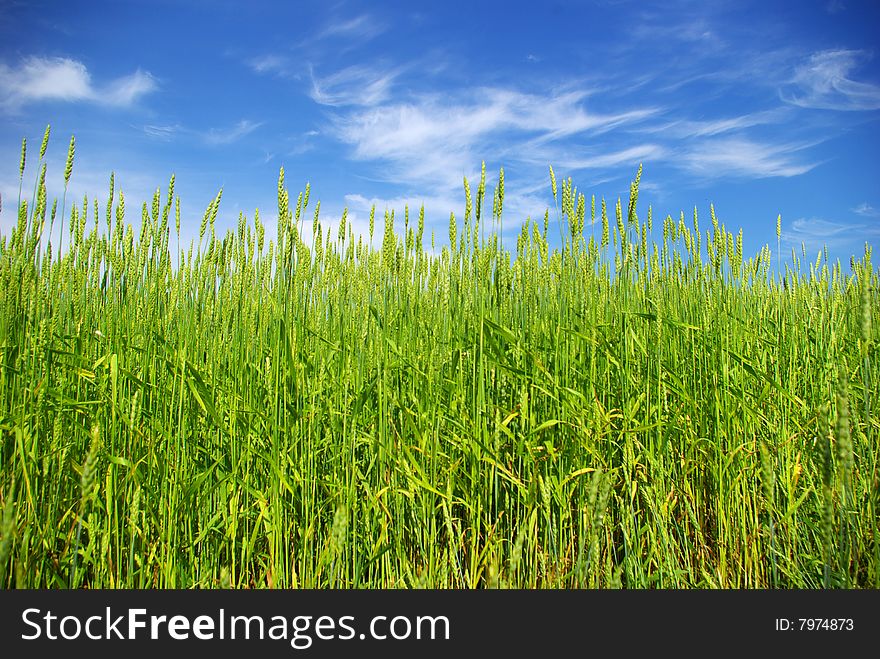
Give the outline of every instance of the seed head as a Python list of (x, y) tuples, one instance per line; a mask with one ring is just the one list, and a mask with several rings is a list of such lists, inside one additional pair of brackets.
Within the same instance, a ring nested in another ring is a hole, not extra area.
[(838, 466), (846, 483), (851, 473), (853, 462), (853, 448), (851, 435), (847, 372), (845, 363), (839, 369), (836, 396), (837, 413), (835, 427), (835, 437), (837, 450)]
[(451, 212), (449, 222), (449, 235), (450, 249), (455, 252), (456, 238), (456, 232), (457, 230), (455, 217), (453, 212)]
[(504, 171), (502, 167), (499, 174), (498, 191), (497, 190), (498, 202), (497, 214), (500, 219), (502, 212), (503, 201), (504, 195)]
[(338, 507), (335, 512), (332, 524), (330, 538), (330, 545), (334, 553), (338, 553), (344, 548), (347, 535), (348, 525), (349, 519), (347, 507), (343, 504)]
[(66, 187), (68, 183), (72, 173), (72, 168), (74, 159), (75, 147), (75, 137), (71, 135), (65, 168), (64, 176), (65, 186)]
[(223, 188), (220, 188), (211, 208), (210, 221), (210, 225), (212, 229), (212, 234), (221, 199), (223, 192)]
[(81, 479), (81, 499), (84, 504), (93, 494), (96, 482), (97, 462), (101, 443), (100, 430), (99, 426), (96, 424), (92, 426), (90, 435), (91, 439), (90, 446), (82, 468)]
[(606, 200), (603, 198), (601, 202), (602, 233), (601, 242), (601, 246), (604, 248), (608, 246), (609, 242), (609, 222), (607, 210)]
[(771, 505), (774, 497), (775, 479), (775, 471), (772, 458), (769, 450), (765, 442), (761, 440), (760, 448), (762, 484), (764, 489), (764, 494), (766, 502)]
[(340, 242), (344, 241), (345, 237), (346, 228), (347, 212), (347, 206), (343, 211), (340, 221), (338, 236)]
[(49, 139), (50, 133), (50, 125), (47, 125), (44, 134), (42, 141), (40, 150), (39, 155), (40, 160), (42, 160), (45, 154), (47, 147)]
[(23, 178), (23, 173), (25, 168), (26, 160), (26, 138), (22, 138), (22, 143), (20, 161), (20, 179)]

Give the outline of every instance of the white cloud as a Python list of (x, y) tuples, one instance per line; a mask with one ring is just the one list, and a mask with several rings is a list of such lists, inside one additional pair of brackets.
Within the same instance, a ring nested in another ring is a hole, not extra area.
[(182, 128), (176, 124), (174, 125), (144, 125), (142, 128), (143, 132), (149, 136), (164, 141), (170, 141), (175, 133), (179, 132)]
[[(475, 91), (464, 100), (450, 100), (448, 96), (424, 95), (409, 103), (396, 103), (355, 111), (335, 119), (333, 127), (336, 137), (353, 147), (352, 157), (363, 160), (384, 160), (391, 164), (388, 176), (413, 182), (459, 186), (462, 176), (477, 161), (503, 156), (506, 161), (534, 162), (539, 149), (546, 156), (541, 163), (544, 168), (560, 152), (549, 144), (564, 137), (587, 132), (598, 133), (623, 124), (638, 122), (651, 114), (653, 110), (637, 110), (611, 115), (589, 114), (580, 104), (586, 93), (574, 92), (555, 95), (536, 95), (496, 88), (483, 88)], [(496, 138), (503, 134), (505, 146), (501, 149)]]
[(232, 143), (244, 137), (263, 125), (263, 122), (254, 122), (250, 120), (244, 119), (238, 122), (232, 127), (224, 130), (212, 129), (204, 135), (204, 139), (208, 144), (217, 145), (224, 145)]
[(386, 30), (385, 26), (377, 21), (367, 13), (347, 20), (339, 20), (333, 21), (326, 27), (315, 35), (314, 39), (317, 40), (339, 37), (364, 41), (374, 38)]
[(465, 203), (462, 177), (467, 177), (475, 194), (481, 160), (487, 161), (487, 184), (484, 213), (490, 219), (492, 199), (500, 165), (506, 168), (506, 192), (504, 202), (504, 232), (509, 240), (527, 216), (539, 220), (552, 202), (547, 167), (549, 162), (562, 171), (610, 168), (621, 165), (635, 169), (640, 161), (663, 157), (667, 150), (657, 144), (641, 144), (589, 157), (572, 147), (572, 138), (593, 137), (619, 127), (636, 125), (658, 112), (653, 108), (625, 110), (617, 113), (598, 114), (589, 111), (583, 103), (590, 93), (582, 90), (532, 94), (496, 87), (475, 89), (456, 95), (425, 94), (413, 96), (410, 101), (339, 109), (324, 132), (350, 146), (353, 159), (380, 162), (376, 177), (407, 189), (419, 191), (419, 195), (404, 193), (389, 198), (367, 197), (354, 191), (345, 200), (360, 217), (368, 217), (370, 205), (375, 204), (379, 214), (392, 207), (400, 218), (407, 203), (414, 214), (423, 202), (426, 209), (426, 224), (436, 229), (439, 246), (447, 242), (446, 231), (450, 210), (461, 220)]
[(720, 22), (717, 16), (720, 3), (692, 2), (672, 2), (668, 1), (663, 3), (652, 3), (660, 6), (644, 8), (651, 3), (639, 3), (639, 7), (629, 11), (628, 31), (630, 38), (620, 40), (615, 49), (641, 48), (646, 41), (658, 44), (658, 49), (667, 45), (675, 46), (676, 50), (687, 49), (698, 49), (703, 51), (702, 56), (713, 55), (726, 49), (727, 43), (724, 38), (727, 34), (729, 26)]
[(635, 129), (640, 132), (656, 133), (671, 137), (682, 138), (708, 137), (725, 133), (739, 131), (756, 126), (778, 123), (782, 121), (785, 113), (778, 110), (769, 110), (732, 117), (707, 120), (676, 120), (661, 124)]
[(18, 69), (13, 69), (5, 64), (0, 64), (0, 80), (8, 95), (6, 100), (14, 104), (18, 104), (33, 100), (55, 99), (62, 100), (80, 100), (89, 98), (93, 94), (89, 72), (83, 64), (70, 59), (30, 57), (24, 60)]
[(242, 119), (230, 127), (221, 129), (215, 128), (203, 131), (185, 127), (179, 124), (159, 125), (145, 125), (141, 127), (145, 134), (152, 138), (168, 142), (177, 135), (198, 139), (209, 145), (224, 145), (233, 143), (246, 136), (262, 126), (264, 122), (257, 122), (247, 119)]
[(27, 104), (42, 101), (84, 101), (113, 106), (123, 107), (132, 105), (141, 97), (157, 89), (156, 81), (150, 73), (139, 71), (98, 86), (93, 85), (89, 71), (83, 63), (69, 58), (48, 58), (32, 56), (25, 58), (16, 68), (0, 62), (0, 107), (10, 111), (17, 111)]
[(393, 81), (400, 71), (384, 71), (361, 65), (353, 65), (321, 79), (315, 76), (313, 68), (309, 67), (312, 86), (309, 95), (316, 102), (322, 105), (335, 106), (355, 105), (364, 106), (376, 106), (389, 98)]
[(310, 130), (291, 137), (291, 145), (286, 151), (287, 155), (300, 155), (315, 149), (315, 142), (314, 138), (321, 134), (316, 130)]
[(601, 169), (616, 167), (623, 165), (636, 165), (640, 162), (663, 159), (668, 151), (662, 146), (650, 143), (635, 146), (620, 150), (586, 157), (563, 159), (558, 161), (559, 167), (570, 170)]
[(262, 56), (254, 57), (246, 62), (256, 73), (285, 73), (288, 63), (285, 58), (272, 54), (268, 54)]
[(782, 240), (785, 249), (804, 249), (809, 253), (815, 254), (826, 247), (835, 251), (853, 254), (858, 254), (864, 246), (865, 242), (871, 243), (880, 238), (880, 225), (850, 224), (827, 220), (820, 218), (799, 218), (791, 223), (790, 227), (783, 227)]
[(817, 218), (801, 218), (792, 222), (790, 234), (806, 235), (817, 238), (830, 238), (853, 230), (863, 228), (863, 225), (852, 225), (842, 224)]
[(871, 83), (854, 81), (849, 77), (860, 61), (866, 59), (868, 55), (864, 51), (839, 49), (822, 51), (813, 54), (807, 62), (796, 69), (790, 85), (794, 90), (781, 93), (783, 100), (801, 107), (822, 109), (864, 111), (880, 109), (880, 86)]
[(681, 166), (695, 174), (715, 178), (722, 176), (736, 176), (756, 178), (797, 176), (813, 169), (818, 163), (805, 163), (795, 159), (795, 154), (811, 145), (787, 143), (781, 144), (761, 143), (740, 137), (706, 139), (687, 149), (672, 162)]
[(876, 209), (866, 202), (865, 202), (850, 210), (855, 213), (867, 217), (880, 217), (880, 210)]
[(341, 55), (359, 47), (377, 37), (388, 29), (388, 25), (367, 14), (363, 14), (349, 18), (340, 16), (337, 11), (335, 17), (331, 15), (324, 25), (313, 32), (307, 37), (298, 42), (294, 47), (298, 49), (304, 49), (313, 59), (319, 53)]
[(155, 80), (151, 74), (138, 69), (135, 73), (116, 80), (110, 83), (103, 89), (96, 91), (96, 101), (116, 106), (130, 106), (141, 96), (154, 91), (157, 87)]

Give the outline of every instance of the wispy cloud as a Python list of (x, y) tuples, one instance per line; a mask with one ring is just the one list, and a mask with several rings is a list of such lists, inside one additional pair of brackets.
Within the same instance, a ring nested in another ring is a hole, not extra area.
[(786, 143), (776, 144), (765, 142), (759, 142), (743, 137), (709, 138), (685, 149), (673, 162), (694, 174), (714, 178), (725, 176), (756, 178), (779, 177), (791, 177), (806, 173), (816, 167), (818, 163), (803, 162), (796, 154), (812, 145), (801, 143)]
[(321, 134), (316, 130), (310, 130), (296, 135), (291, 138), (291, 146), (285, 150), (287, 155), (299, 155), (311, 151), (316, 147), (315, 138)]
[(322, 105), (335, 106), (353, 105), (366, 106), (376, 106), (389, 98), (394, 79), (399, 75), (400, 70), (390, 70), (362, 65), (353, 65), (322, 78), (315, 75), (313, 67), (309, 67), (311, 82), (310, 97), (316, 102)]
[[(388, 176), (431, 184), (443, 181), (458, 186), (462, 174), (481, 159), (504, 155), (506, 159), (532, 163), (536, 157), (558, 155), (559, 151), (549, 146), (551, 142), (582, 133), (598, 133), (611, 127), (640, 121), (653, 112), (649, 109), (603, 115), (590, 113), (582, 105), (586, 92), (572, 92), (560, 94), (528, 94), (507, 89), (483, 88), (468, 93), (465, 98), (423, 94), (409, 103), (394, 103), (352, 112), (336, 118), (333, 124), (335, 136), (353, 147), (352, 155), (355, 159), (388, 161), (392, 166)], [(549, 161), (544, 158), (542, 168)]]
[(365, 41), (375, 38), (386, 30), (386, 26), (367, 13), (347, 20), (335, 20), (331, 22), (314, 36), (314, 40), (320, 40), (330, 38), (341, 38)]
[(863, 203), (850, 210), (855, 213), (862, 216), (867, 217), (880, 217), (880, 210), (876, 209), (872, 206), (866, 202)]
[(177, 133), (181, 130), (181, 126), (177, 124), (172, 125), (144, 125), (142, 129), (144, 133), (153, 138), (165, 141), (170, 141), (176, 133)]
[(574, 158), (563, 158), (557, 161), (561, 168), (573, 171), (595, 169), (609, 169), (625, 165), (632, 166), (638, 163), (661, 159), (667, 156), (667, 149), (657, 144), (647, 143), (607, 153), (601, 153), (589, 156)]
[(248, 59), (246, 62), (249, 67), (257, 73), (262, 74), (274, 73), (279, 74), (283, 74), (287, 72), (289, 64), (287, 58), (273, 54), (267, 54)]
[(178, 123), (161, 125), (155, 124), (148, 124), (140, 127), (144, 134), (153, 139), (168, 142), (178, 136), (185, 138), (190, 141), (197, 140), (209, 145), (226, 145), (238, 141), (262, 126), (264, 122), (257, 122), (247, 119), (242, 119), (230, 127), (224, 128), (213, 128), (206, 130), (202, 130), (184, 126)]
[(863, 225), (852, 225), (839, 223), (818, 218), (801, 218), (792, 222), (789, 234), (796, 234), (807, 235), (812, 237), (829, 239), (854, 229), (862, 228)]
[(143, 96), (157, 89), (156, 79), (149, 73), (138, 70), (132, 74), (95, 86), (87, 67), (79, 61), (67, 58), (51, 58), (31, 56), (24, 59), (16, 66), (0, 63), (0, 108), (15, 112), (30, 103), (44, 101), (91, 102), (104, 105), (122, 107), (130, 106)]
[(307, 54), (313, 59), (319, 52), (336, 56), (342, 55), (371, 41), (386, 31), (389, 27), (386, 23), (367, 13), (351, 17), (345, 17), (331, 12), (330, 16), (316, 29), (309, 35), (292, 46), (297, 50)]
[(794, 220), (789, 227), (783, 227), (782, 242), (788, 248), (804, 246), (808, 251), (816, 251), (826, 246), (832, 249), (839, 249), (846, 248), (850, 251), (859, 247), (866, 241), (871, 242), (880, 238), (880, 225), (874, 224), (870, 225), (858, 223), (851, 224), (814, 217)]
[(224, 129), (211, 129), (203, 136), (206, 143), (213, 145), (226, 145), (237, 141), (251, 133), (264, 124), (261, 122), (256, 122), (246, 119), (242, 119), (230, 128)]
[(880, 109), (880, 85), (872, 83), (852, 80), (849, 76), (868, 55), (865, 51), (840, 49), (822, 51), (813, 54), (808, 61), (797, 68), (789, 85), (782, 91), (781, 96), (785, 101), (801, 107), (821, 109), (863, 111)]
[(155, 90), (156, 82), (152, 75), (138, 69), (135, 73), (113, 81), (102, 89), (96, 90), (96, 101), (116, 106), (129, 106), (135, 103), (138, 98)]
[(739, 131), (761, 125), (774, 124), (782, 121), (786, 113), (779, 110), (764, 111), (744, 114), (739, 116), (706, 120), (690, 120), (682, 119), (635, 129), (640, 132), (655, 133), (661, 133), (667, 137), (682, 138), (709, 137), (720, 134)]
[(711, 5), (705, 5), (701, 3), (691, 3), (686, 14), (689, 17), (683, 20), (677, 18), (669, 19), (670, 15), (681, 15), (670, 11), (666, 5), (672, 3), (664, 3), (662, 10), (644, 10), (639, 12), (632, 27), (632, 35), (640, 42), (645, 39), (654, 39), (672, 40), (679, 43), (697, 44), (701, 46), (710, 42), (717, 47), (721, 45), (721, 41), (708, 16), (695, 16), (695, 12), (701, 12), (711, 11)]

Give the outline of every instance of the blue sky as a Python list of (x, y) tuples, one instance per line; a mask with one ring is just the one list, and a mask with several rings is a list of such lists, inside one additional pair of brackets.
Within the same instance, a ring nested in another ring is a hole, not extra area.
[(126, 196), (127, 220), (139, 224), (140, 205), (175, 172), (186, 237), (196, 236), (203, 211), (221, 186), (224, 194), (217, 228), (234, 226), (240, 212), (274, 223), (278, 169), (283, 165), (292, 196), (308, 181), (326, 222), (332, 225), (346, 206), (356, 230), (365, 231), (371, 203), (380, 210), (425, 204), (429, 226), (437, 229), (438, 246), (446, 240), (449, 212), (463, 215), (462, 176), (475, 180), (485, 159), (491, 185), (505, 167), (505, 231), (509, 239), (527, 215), (539, 219), (552, 204), (548, 164), (589, 196), (627, 199), (630, 181), (642, 162), (641, 217), (651, 203), (656, 218), (697, 208), (707, 227), (710, 202), (730, 230), (744, 229), (746, 253), (753, 254), (766, 243), (776, 250), (776, 214), (783, 216), (783, 259), (804, 242), (810, 260), (823, 243), (841, 261), (880, 241), (880, 4), (874, 0), (731, 1), (437, 2), (227, 2), (54, 2), (0, 0), (0, 230), (8, 234), (17, 200), (21, 138), (30, 145), (24, 190), (32, 189), (43, 128), (53, 125), (48, 157), (50, 197), (62, 194), (64, 161), (70, 135), (76, 135), (76, 159), (67, 199), (106, 198), (110, 171)]

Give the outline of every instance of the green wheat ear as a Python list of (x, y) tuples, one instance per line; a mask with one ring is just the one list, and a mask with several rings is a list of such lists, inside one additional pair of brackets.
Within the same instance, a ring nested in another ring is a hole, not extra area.
[(67, 156), (67, 158), (64, 173), (65, 188), (68, 185), (72, 172), (75, 150), (75, 137), (71, 135)]
[(26, 138), (22, 138), (22, 142), (20, 160), (20, 180), (22, 180), (26, 162)]
[(349, 514), (347, 507), (343, 503), (336, 508), (331, 528), (330, 541), (330, 545), (334, 553), (338, 553), (344, 549), (348, 532)]
[(850, 421), (850, 414), (847, 371), (845, 360), (839, 368), (838, 384), (836, 394), (836, 402), (837, 412), (835, 426), (835, 437), (837, 449), (838, 467), (845, 487), (848, 487), (854, 460)]
[(343, 210), (340, 220), (339, 228), (338, 233), (338, 239), (341, 243), (345, 240), (346, 230), (347, 212), (348, 214), (347, 206)]
[(81, 479), (81, 500), (85, 503), (90, 499), (95, 490), (96, 480), (97, 463), (101, 442), (100, 429), (96, 423), (92, 428), (90, 434), (91, 439), (89, 449), (82, 468)]
[(454, 214), (455, 213), (451, 211), (449, 221), (449, 237), (450, 249), (453, 253), (455, 251), (457, 226)]
[(74, 589), (78, 584), (78, 574), (77, 567), (80, 547), (83, 522), (83, 516), (96, 490), (97, 465), (101, 443), (101, 433), (97, 423), (92, 426), (90, 434), (91, 442), (81, 470), (80, 488), (81, 492), (80, 507), (77, 524), (76, 538), (74, 546), (72, 567), (69, 578), (69, 587)]
[(227, 590), (233, 588), (230, 570), (227, 566), (223, 566), (220, 571), (219, 586), (222, 589)]
[(772, 506), (774, 495), (776, 475), (772, 457), (766, 444), (762, 439), (759, 446), (760, 450), (762, 484), (764, 491), (764, 495), (768, 506)]
[(41, 161), (44, 157), (47, 147), (49, 139), (51, 126), (48, 124), (45, 130), (40, 149), (39, 154), (39, 158)]
[(822, 540), (824, 567), (824, 588), (831, 588), (830, 576), (832, 557), (832, 544), (834, 517), (833, 502), (833, 478), (832, 435), (831, 427), (832, 423), (830, 406), (826, 403), (822, 405), (819, 415), (819, 434), (817, 438), (817, 445), (819, 452), (819, 460), (821, 467), (822, 491), (822, 513), (820, 527), (820, 536)]

